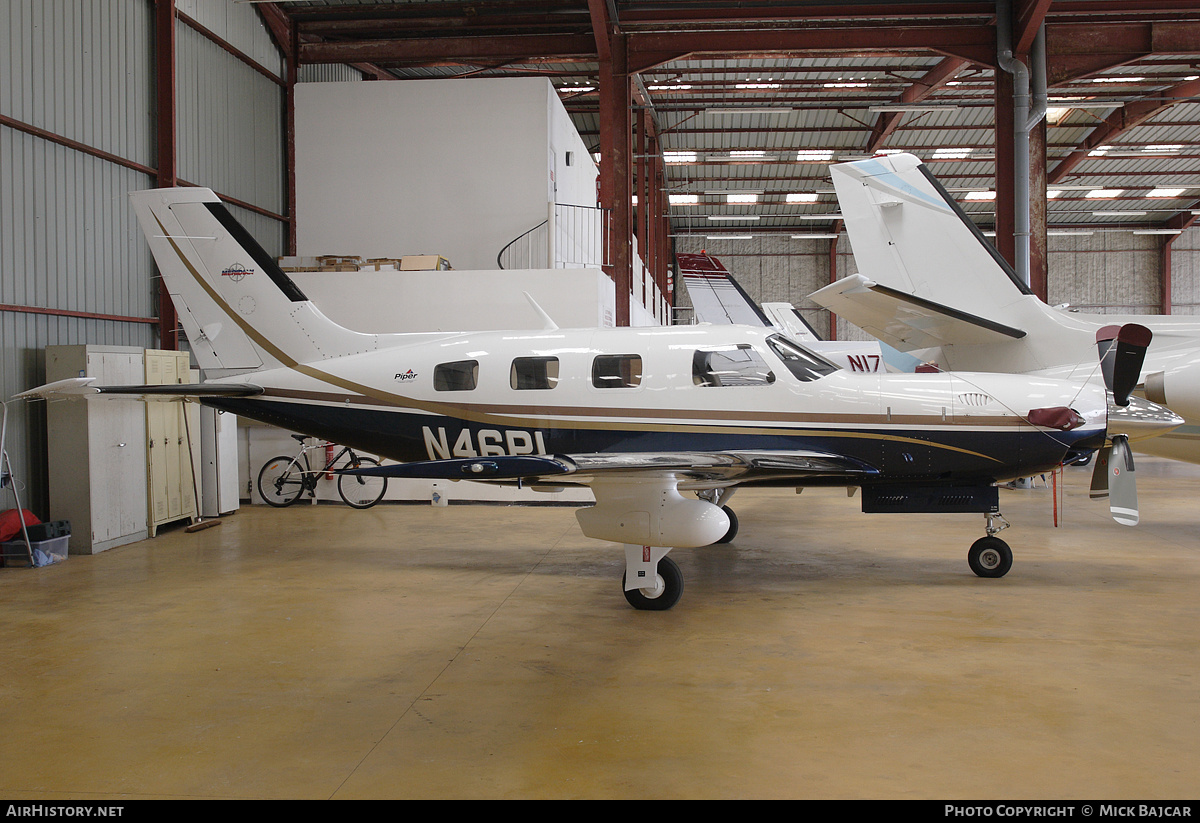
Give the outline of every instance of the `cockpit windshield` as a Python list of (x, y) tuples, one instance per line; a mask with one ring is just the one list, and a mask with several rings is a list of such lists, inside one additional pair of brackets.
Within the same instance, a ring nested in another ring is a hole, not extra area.
[(766, 340), (773, 352), (778, 356), (793, 375), (802, 382), (814, 381), (839, 369), (837, 365), (800, 345), (780, 335), (773, 335)]

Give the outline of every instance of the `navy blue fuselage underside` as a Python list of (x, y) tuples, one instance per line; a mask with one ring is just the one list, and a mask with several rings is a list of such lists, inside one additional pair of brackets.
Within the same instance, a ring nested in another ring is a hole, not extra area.
[[(565, 429), (542, 425), (532, 418), (528, 426), (472, 421), (414, 410), (393, 411), (341, 405), (322, 405), (256, 398), (203, 398), (203, 404), (401, 462), (423, 461), (443, 457), (485, 456), (479, 436), (482, 431), (488, 446), (512, 454), (534, 453), (530, 447), (537, 433), (539, 452), (564, 455), (635, 453), (710, 453), (732, 451), (817, 451), (861, 461), (880, 470), (876, 476), (856, 476), (855, 484), (910, 482), (985, 483), (1048, 471), (1062, 463), (1066, 455), (1103, 447), (1104, 432), (1049, 432), (1016, 426), (994, 431), (858, 428), (841, 433), (826, 426), (811, 432), (799, 426), (763, 433), (766, 427), (743, 423), (725, 426), (679, 422), (677, 431), (656, 421), (658, 428), (588, 427), (582, 422)], [(844, 485), (847, 475), (788, 479), (786, 485)], [(439, 454), (428, 445), (431, 439), (448, 449), (466, 448), (468, 453)], [(520, 444), (520, 450), (507, 449), (514, 441)]]

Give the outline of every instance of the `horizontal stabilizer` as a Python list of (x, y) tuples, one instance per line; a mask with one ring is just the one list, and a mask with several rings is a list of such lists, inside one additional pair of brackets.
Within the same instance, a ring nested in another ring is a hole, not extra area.
[(154, 398), (187, 397), (247, 397), (261, 395), (265, 389), (256, 385), (244, 383), (219, 383), (107, 386), (95, 386), (95, 377), (82, 377), (56, 381), (15, 395), (17, 399), (58, 398), (100, 395), (121, 395)]
[(886, 343), (904, 351), (930, 348), (951, 344), (994, 344), (1024, 337), (1026, 331), (1002, 324), (878, 284), (862, 275), (851, 275), (808, 295), (810, 299)]

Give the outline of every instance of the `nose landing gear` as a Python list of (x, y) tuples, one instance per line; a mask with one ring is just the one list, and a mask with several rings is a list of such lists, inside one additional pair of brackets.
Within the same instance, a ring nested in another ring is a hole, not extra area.
[(968, 563), (973, 572), (978, 576), (986, 578), (999, 578), (1005, 576), (1012, 566), (1013, 556), (1011, 549), (1006, 542), (994, 535), (1010, 525), (999, 513), (985, 513), (987, 536), (981, 538), (972, 545), (968, 553)]

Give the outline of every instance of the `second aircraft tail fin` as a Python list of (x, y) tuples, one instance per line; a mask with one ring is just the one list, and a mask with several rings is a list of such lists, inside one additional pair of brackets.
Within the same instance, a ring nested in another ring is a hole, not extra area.
[(902, 153), (830, 166), (831, 173), (859, 273), (882, 286), (1004, 324), (1017, 325), (1017, 316), (1008, 309), (1031, 292), (1017, 277), (1014, 271), (917, 157)]

